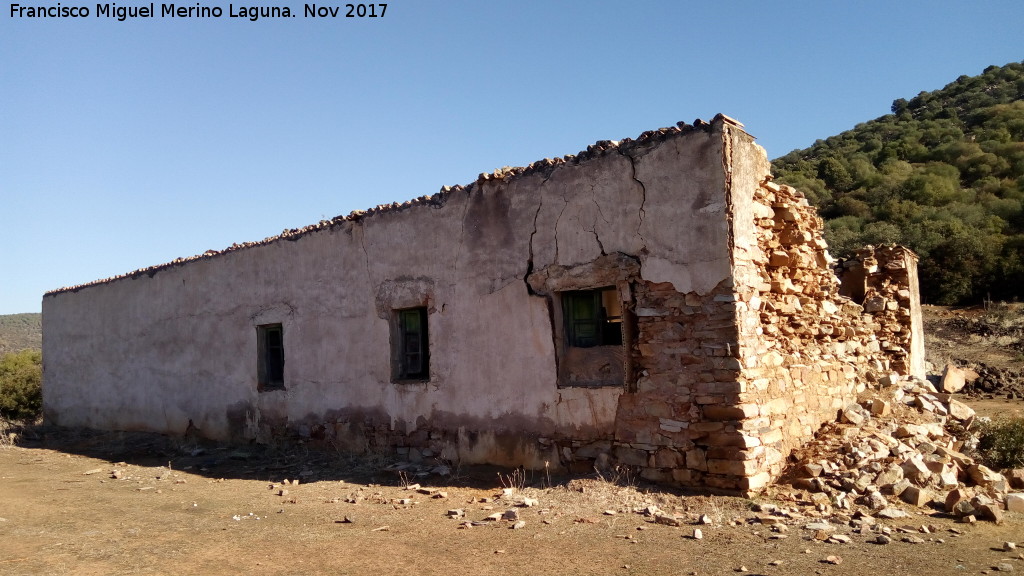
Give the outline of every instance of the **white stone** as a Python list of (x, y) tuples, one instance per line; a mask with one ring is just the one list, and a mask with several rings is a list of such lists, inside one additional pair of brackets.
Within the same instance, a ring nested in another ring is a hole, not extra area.
[(1006, 505), (1008, 511), (1024, 513), (1024, 492), (1019, 492), (1017, 493), (1011, 493), (1006, 495)]

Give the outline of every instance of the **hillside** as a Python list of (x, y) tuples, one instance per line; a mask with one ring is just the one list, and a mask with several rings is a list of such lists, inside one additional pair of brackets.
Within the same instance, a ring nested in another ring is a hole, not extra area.
[(25, 349), (40, 350), (42, 342), (41, 313), (26, 313), (24, 314), (0, 315), (0, 355)]
[(921, 289), (925, 301), (936, 304), (976, 302), (986, 299), (1014, 300), (1024, 295), (1024, 63), (1011, 63), (1004, 66), (991, 66), (975, 77), (962, 76), (940, 90), (921, 93), (909, 100), (896, 99), (889, 114), (772, 161), (778, 181), (802, 189), (826, 221), (826, 235), (834, 254), (841, 256), (863, 244), (902, 243), (919, 253)]

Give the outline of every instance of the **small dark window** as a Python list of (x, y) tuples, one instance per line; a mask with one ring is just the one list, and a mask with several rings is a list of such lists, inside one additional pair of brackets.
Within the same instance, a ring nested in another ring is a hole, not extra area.
[(257, 326), (258, 366), (258, 385), (260, 390), (279, 389), (284, 389), (284, 358), (283, 329), (281, 324)]
[(429, 380), (429, 344), (428, 333), (427, 310), (424, 306), (396, 311), (396, 332), (393, 344), (394, 352), (395, 380)]
[(621, 346), (623, 342), (622, 327), (622, 312), (616, 288), (604, 288), (604, 289), (562, 292), (562, 301), (567, 345), (571, 347), (584, 348), (609, 345)]

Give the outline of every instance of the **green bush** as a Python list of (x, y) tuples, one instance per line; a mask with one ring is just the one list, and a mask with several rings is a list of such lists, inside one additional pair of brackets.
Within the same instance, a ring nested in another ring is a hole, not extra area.
[(0, 360), (0, 417), (17, 420), (34, 419), (40, 415), (42, 407), (42, 357), (40, 351), (31, 350), (5, 354)]
[(979, 430), (977, 452), (988, 466), (994, 469), (999, 469), (1024, 467), (1024, 418), (1004, 418), (982, 423)]

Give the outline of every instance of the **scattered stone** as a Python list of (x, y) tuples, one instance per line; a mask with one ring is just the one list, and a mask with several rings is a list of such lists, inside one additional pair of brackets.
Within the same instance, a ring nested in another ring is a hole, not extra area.
[(1019, 512), (1024, 513), (1024, 493), (1011, 493), (1006, 495), (1006, 502), (1007, 510), (1013, 512)]
[(944, 393), (952, 393), (959, 392), (966, 384), (966, 372), (952, 364), (947, 364), (943, 372), (941, 379), (941, 388)]
[(908, 515), (906, 512), (897, 508), (890, 507), (881, 510), (876, 513), (876, 517), (884, 519), (895, 519), (907, 517)]
[(698, 519), (698, 524), (708, 525), (712, 524), (712, 519), (706, 514), (702, 514)]
[(499, 515), (500, 519), (508, 521), (515, 521), (519, 520), (519, 514), (518, 510), (514, 509), (508, 509), (503, 513)]
[(903, 542), (914, 544), (920, 544), (925, 542), (924, 539), (914, 535), (907, 535), (902, 538)]
[(948, 407), (950, 416), (960, 421), (967, 421), (973, 419), (976, 415), (975, 411), (964, 403), (951, 399), (948, 404)]
[(683, 520), (676, 516), (662, 513), (654, 516), (655, 523), (669, 526), (678, 527), (683, 525)]
[(1014, 571), (1014, 566), (1007, 562), (1002, 562), (992, 568), (997, 571), (1008, 572)]
[(974, 502), (977, 498), (971, 501), (975, 506), (978, 517), (991, 521), (998, 525), (1003, 523), (1003, 512), (1001, 506), (996, 502), (980, 504)]
[(465, 516), (465, 513), (464, 509), (449, 509), (446, 514), (450, 518), (460, 518)]
[(917, 507), (921, 507), (927, 504), (931, 499), (931, 493), (926, 489), (915, 486), (910, 486), (900, 494), (900, 498), (905, 502)]
[(536, 506), (540, 503), (537, 499), (525, 497), (521, 500), (520, 505), (524, 507), (532, 507)]
[(511, 529), (517, 530), (520, 529), (524, 528), (526, 526), (526, 522), (521, 520), (520, 520), (511, 525)]
[(847, 544), (851, 542), (851, 538), (847, 535), (843, 534), (832, 534), (827, 541), (832, 543), (843, 544)]
[(1002, 546), (1003, 551), (1009, 552), (1015, 550), (1017, 546), (1015, 542), (1004, 542)]
[(888, 536), (884, 534), (878, 534), (872, 542), (882, 545), (886, 545), (891, 543), (892, 539)]
[(838, 565), (842, 563), (843, 560), (841, 556), (833, 555), (828, 555), (823, 561), (823, 562), (834, 565)]
[(96, 469), (91, 469), (86, 471), (81, 474), (85, 475), (91, 475), (96, 474), (102, 472), (102, 468), (94, 468)]
[(606, 510), (602, 513), (605, 515), (612, 516), (617, 514), (617, 511), (613, 510)]

